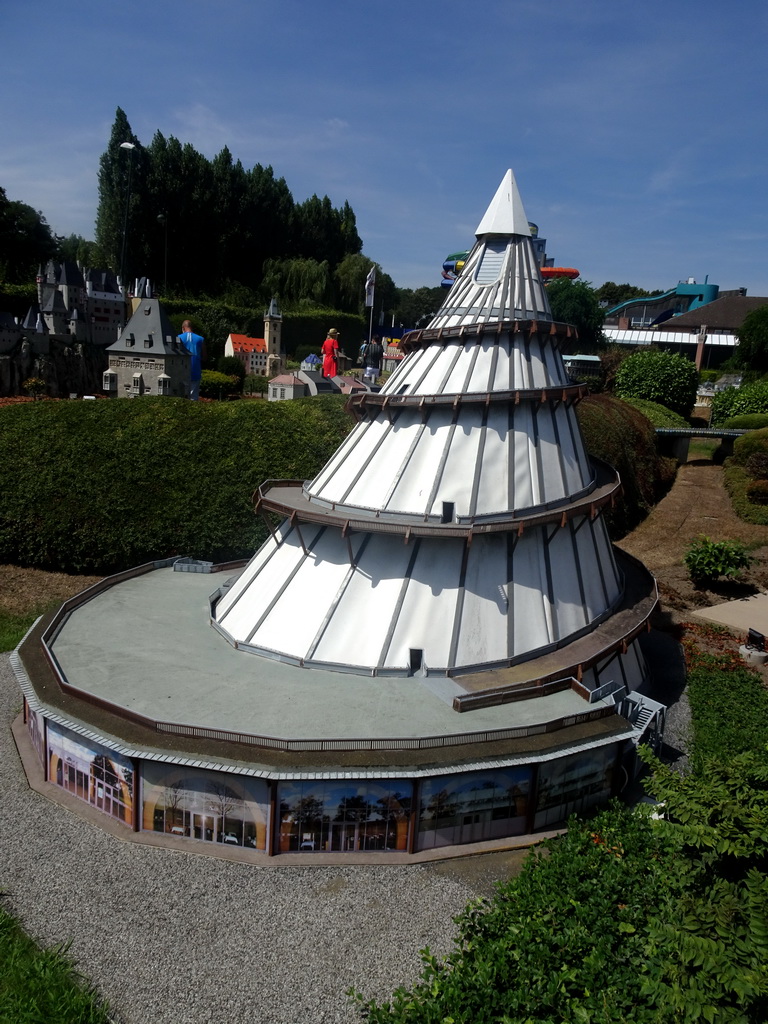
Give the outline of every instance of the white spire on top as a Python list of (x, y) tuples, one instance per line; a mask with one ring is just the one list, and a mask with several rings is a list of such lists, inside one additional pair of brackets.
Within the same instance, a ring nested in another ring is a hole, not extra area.
[(498, 189), (475, 232), (477, 237), (484, 235), (515, 235), (531, 236), (528, 221), (512, 170), (508, 169)]

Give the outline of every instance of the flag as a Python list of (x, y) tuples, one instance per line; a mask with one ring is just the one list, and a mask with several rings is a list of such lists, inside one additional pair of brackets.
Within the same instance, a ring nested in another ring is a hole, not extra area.
[(374, 292), (376, 273), (375, 265), (372, 265), (367, 276), (365, 286), (365, 307), (372, 307), (374, 302)]

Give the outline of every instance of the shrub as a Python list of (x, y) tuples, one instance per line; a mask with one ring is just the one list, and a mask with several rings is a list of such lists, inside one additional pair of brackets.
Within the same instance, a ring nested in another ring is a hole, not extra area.
[(768, 479), (758, 479), (753, 481), (748, 485), (746, 493), (747, 498), (751, 503), (761, 505), (768, 505)]
[(651, 350), (632, 353), (620, 366), (616, 374), (615, 393), (622, 399), (643, 399), (661, 404), (686, 417), (694, 406), (698, 385), (698, 375), (695, 365), (689, 360), (676, 354)]
[(78, 573), (118, 571), (152, 559), (181, 554), (214, 561), (251, 556), (267, 534), (262, 521), (253, 514), (252, 494), (266, 478), (311, 479), (345, 437), (353, 421), (344, 411), (344, 396), (325, 396), (291, 402), (199, 402), (161, 397), (97, 402), (28, 402), (0, 407), (0, 463), (4, 468), (0, 499), (0, 562)]
[(768, 506), (751, 502), (747, 495), (747, 489), (753, 481), (742, 466), (737, 465), (732, 458), (727, 460), (724, 469), (724, 482), (729, 494), (734, 511), (744, 521), (758, 525), (768, 525)]
[(701, 537), (690, 545), (684, 557), (684, 562), (694, 583), (698, 584), (711, 583), (722, 577), (734, 578), (740, 575), (741, 570), (750, 566), (751, 560), (743, 545), (733, 541), (714, 541), (706, 537)]
[(758, 480), (764, 480), (768, 479), (768, 451), (753, 452), (747, 459), (745, 465), (745, 469), (750, 476)]
[(756, 414), (747, 414), (731, 417), (724, 421), (722, 426), (729, 429), (758, 430), (768, 427), (768, 413), (758, 413)]
[(768, 455), (768, 427), (758, 430), (753, 430), (735, 440), (732, 459), (736, 464), (745, 466), (754, 455)]
[(226, 356), (226, 355), (217, 360), (216, 370), (228, 376), (235, 376), (242, 382), (246, 375), (246, 370), (242, 360), (235, 356)]
[(656, 428), (685, 428), (689, 426), (689, 422), (682, 416), (662, 404), (642, 399), (624, 398), (625, 403), (640, 411)]
[(242, 382), (239, 377), (209, 370), (203, 370), (200, 385), (200, 397), (221, 399), (233, 396), (240, 393)]
[(715, 383), (721, 375), (720, 370), (714, 370), (708, 369), (699, 371), (699, 381), (701, 384), (708, 383)]
[(244, 378), (243, 385), (243, 393), (248, 394), (266, 394), (268, 390), (269, 380), (265, 375), (249, 374)]
[(728, 758), (743, 752), (764, 749), (768, 743), (768, 693), (757, 673), (743, 666), (738, 666), (726, 671), (700, 667), (692, 669), (688, 676), (688, 695), (694, 727), (694, 741), (691, 752), (692, 761), (695, 767), (701, 767), (706, 759), (712, 757)]
[(654, 427), (645, 416), (627, 403), (607, 394), (591, 395), (579, 404), (576, 410), (588, 452), (611, 465), (619, 472), (624, 492), (614, 509), (606, 514), (612, 536), (616, 538), (622, 536), (641, 521), (666, 487), (673, 480), (676, 467), (674, 460), (662, 458), (657, 453)]
[(768, 413), (768, 380), (759, 380), (749, 384), (746, 384), (739, 388), (727, 388), (714, 394), (712, 398), (712, 425), (720, 425), (730, 418), (745, 414)]
[(567, 834), (545, 843), (527, 858), (519, 876), (499, 886), (491, 900), (476, 900), (457, 918), (458, 934), (453, 951), (444, 960), (422, 950), (422, 978), (411, 989), (397, 988), (391, 1001), (379, 1004), (354, 993), (365, 1020), (373, 1024), (419, 1024), (501, 1022), (535, 1024), (565, 1021), (644, 1024), (657, 1019), (642, 996), (648, 921), (656, 916), (660, 894), (666, 893), (673, 854), (666, 829), (655, 828), (649, 817), (614, 808), (586, 824), (571, 820)]
[(36, 398), (46, 392), (46, 384), (43, 379), (36, 377), (30, 377), (22, 382), (22, 388), (30, 395)]

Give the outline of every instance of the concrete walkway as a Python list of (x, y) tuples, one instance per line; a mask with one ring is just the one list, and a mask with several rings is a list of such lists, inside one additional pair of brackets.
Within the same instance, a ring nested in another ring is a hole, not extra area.
[(750, 628), (768, 636), (768, 594), (760, 593), (714, 606), (698, 609), (694, 612), (690, 616), (725, 626), (744, 636)]

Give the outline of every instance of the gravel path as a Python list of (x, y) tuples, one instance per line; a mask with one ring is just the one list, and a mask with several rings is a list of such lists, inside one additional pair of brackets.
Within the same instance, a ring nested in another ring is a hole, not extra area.
[(27, 930), (43, 944), (67, 941), (80, 970), (95, 982), (110, 1001), (120, 1024), (211, 1024), (252, 1021), (256, 1024), (360, 1021), (344, 992), (353, 985), (368, 996), (387, 997), (398, 985), (413, 982), (419, 973), (418, 950), (427, 944), (435, 952), (447, 952), (454, 933), (452, 919), (476, 893), (470, 883), (420, 865), (401, 867), (253, 867), (186, 853), (168, 852), (121, 842), (28, 789), (9, 727), (20, 708), (20, 697), (6, 654), (0, 654), (0, 887), (11, 893), (10, 906)]

